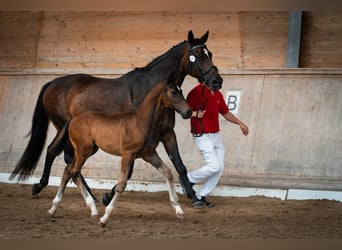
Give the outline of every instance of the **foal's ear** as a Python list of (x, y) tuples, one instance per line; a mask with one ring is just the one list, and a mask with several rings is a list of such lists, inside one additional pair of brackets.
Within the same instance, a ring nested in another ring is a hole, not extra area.
[(207, 31), (200, 39), (200, 40), (204, 45), (208, 39), (209, 34), (209, 30), (207, 30)]
[(188, 33), (188, 42), (191, 43), (193, 42), (194, 38), (194, 36), (192, 31), (191, 29)]

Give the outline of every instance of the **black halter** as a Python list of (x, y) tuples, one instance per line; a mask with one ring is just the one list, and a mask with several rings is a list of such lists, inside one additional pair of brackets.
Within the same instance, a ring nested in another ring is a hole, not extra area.
[(196, 45), (190, 48), (189, 52), (190, 54), (189, 58), (190, 62), (194, 64), (199, 74), (198, 80), (202, 83), (208, 84), (208, 80), (209, 80), (206, 76), (208, 73), (214, 70), (217, 70), (217, 67), (213, 65), (213, 64), (209, 55), (208, 56), (209, 59), (212, 65), (205, 70), (202, 71), (197, 63), (196, 57), (193, 53), (193, 50), (197, 48), (202, 48), (207, 49), (206, 45), (202, 44), (203, 45)]

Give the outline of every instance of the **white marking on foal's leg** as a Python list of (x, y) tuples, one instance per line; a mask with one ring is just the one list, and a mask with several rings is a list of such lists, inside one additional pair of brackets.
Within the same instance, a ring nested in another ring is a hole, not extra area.
[(77, 177), (74, 181), (77, 186), (79, 189), (85, 201), (86, 205), (90, 208), (91, 212), (91, 216), (97, 218), (99, 214), (97, 208), (96, 209), (96, 204), (94, 199), (92, 196), (85, 187), (82, 182), (80, 178), (81, 177)]
[(90, 195), (88, 191), (87, 193), (87, 197), (86, 195), (85, 201), (88, 207), (90, 208), (91, 212), (91, 216), (96, 217), (98, 217), (99, 214), (97, 208), (96, 209), (96, 204), (94, 200), (91, 195)]
[(174, 184), (172, 181), (170, 184), (169, 180), (167, 180), (167, 184), (169, 191), (169, 193), (171, 204), (174, 208), (176, 212), (176, 216), (181, 219), (185, 218), (184, 217), (184, 213), (178, 201), (179, 201), (175, 188)]
[(54, 199), (53, 198), (52, 206), (48, 211), (48, 212), (52, 217), (55, 214), (56, 210), (57, 209), (59, 205), (62, 200), (63, 196), (63, 193), (64, 189), (60, 187), (59, 188), (56, 195)]
[(119, 191), (118, 193), (117, 191), (109, 204), (108, 204), (105, 210), (105, 214), (99, 219), (99, 223), (101, 226), (105, 226), (106, 223), (108, 219), (111, 214), (112, 210), (113, 210), (120, 195)]
[(176, 216), (179, 218), (183, 219), (184, 213), (178, 201), (179, 201), (175, 187), (173, 181), (173, 177), (170, 169), (164, 164), (163, 163), (163, 167), (159, 169), (166, 181), (168, 188), (170, 200), (172, 205), (176, 211)]

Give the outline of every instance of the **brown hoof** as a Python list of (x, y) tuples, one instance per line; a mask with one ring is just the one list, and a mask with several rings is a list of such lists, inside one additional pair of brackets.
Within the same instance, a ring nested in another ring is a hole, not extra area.
[(101, 222), (100, 221), (99, 219), (97, 222), (97, 223), (100, 227), (104, 228), (105, 226), (105, 224)]

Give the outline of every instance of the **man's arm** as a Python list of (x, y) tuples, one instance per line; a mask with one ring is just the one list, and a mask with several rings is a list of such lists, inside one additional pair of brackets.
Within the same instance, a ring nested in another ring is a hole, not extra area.
[(247, 125), (246, 125), (241, 121), (234, 115), (230, 112), (226, 112), (228, 113), (222, 114), (224, 118), (228, 121), (233, 123), (239, 125), (241, 130), (243, 134), (243, 135), (247, 136), (249, 132), (249, 129)]

